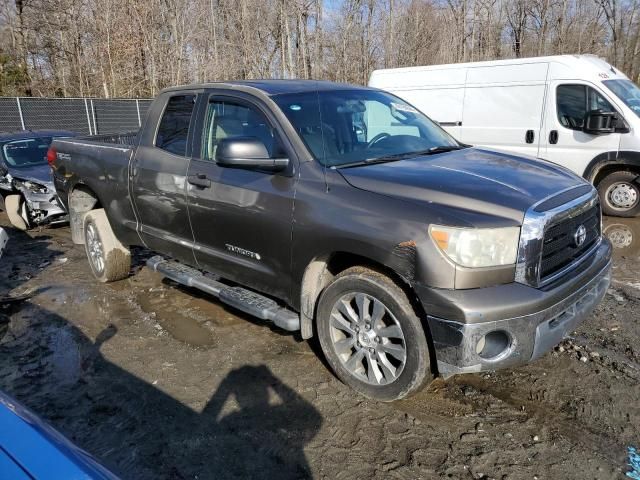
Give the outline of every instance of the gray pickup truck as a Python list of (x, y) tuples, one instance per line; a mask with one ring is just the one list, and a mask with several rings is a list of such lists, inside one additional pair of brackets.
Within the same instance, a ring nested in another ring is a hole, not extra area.
[(415, 392), (435, 376), (489, 370), (526, 363), (543, 355), (570, 333), (602, 299), (610, 282), (611, 246), (601, 233), (601, 212), (597, 192), (585, 180), (551, 163), (462, 145), (413, 107), (395, 96), (375, 89), (317, 81), (256, 80), (198, 85), (166, 89), (154, 101), (136, 135), (55, 140), (50, 151), (56, 189), (70, 216), (73, 241), (84, 244), (93, 273), (102, 282), (123, 279), (130, 271), (130, 246), (142, 245), (158, 253), (147, 264), (170, 279), (209, 293), (224, 303), (307, 338), (317, 335), (325, 356), (339, 378), (367, 397), (390, 402)]

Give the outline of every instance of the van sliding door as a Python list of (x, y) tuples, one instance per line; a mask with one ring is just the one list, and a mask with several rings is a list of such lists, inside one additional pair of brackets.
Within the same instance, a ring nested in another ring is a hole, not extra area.
[(469, 68), (466, 81), (463, 115), (460, 140), (471, 145), (482, 146), (526, 155), (537, 156), (540, 140), (541, 123), (546, 87), (547, 63), (523, 64), (475, 67)]

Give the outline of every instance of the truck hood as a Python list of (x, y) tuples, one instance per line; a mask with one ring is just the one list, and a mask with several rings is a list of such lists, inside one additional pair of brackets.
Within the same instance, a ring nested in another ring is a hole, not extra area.
[(347, 168), (338, 170), (348, 183), (359, 189), (410, 201), (441, 204), (450, 207), (508, 218), (518, 222), (522, 221), (524, 212), (535, 203), (562, 190), (586, 183), (583, 179), (563, 168), (546, 161), (477, 148), (466, 148), (461, 150), (386, 163)]
[(22, 168), (13, 168), (9, 167), (8, 172), (14, 179), (29, 181), (47, 186), (53, 186), (53, 182), (51, 172), (51, 167), (47, 164), (46, 164)]

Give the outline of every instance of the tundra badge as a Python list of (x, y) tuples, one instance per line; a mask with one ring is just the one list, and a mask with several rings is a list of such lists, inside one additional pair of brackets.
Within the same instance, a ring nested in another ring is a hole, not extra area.
[(225, 244), (226, 248), (230, 251), (234, 253), (238, 254), (255, 259), (256, 260), (261, 260), (261, 258), (260, 254), (229, 244)]

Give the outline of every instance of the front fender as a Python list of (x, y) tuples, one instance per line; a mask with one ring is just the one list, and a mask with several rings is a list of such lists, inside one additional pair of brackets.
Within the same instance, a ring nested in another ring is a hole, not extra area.
[(620, 165), (631, 166), (640, 168), (640, 152), (632, 151), (608, 151), (600, 154), (593, 158), (586, 168), (583, 177), (590, 182), (593, 183), (597, 176), (603, 169), (612, 165)]

